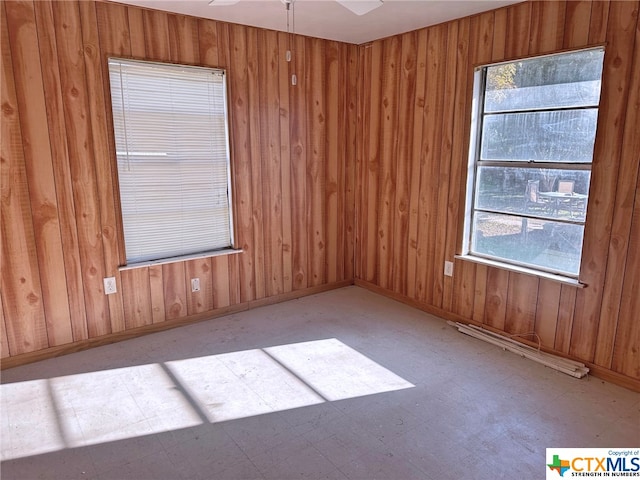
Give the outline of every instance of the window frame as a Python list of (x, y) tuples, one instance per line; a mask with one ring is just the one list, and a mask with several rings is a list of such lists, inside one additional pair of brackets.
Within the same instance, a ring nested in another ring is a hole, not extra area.
[[(230, 130), (229, 87), (227, 79), (227, 70), (223, 68), (198, 65), (182, 64), (167, 62), (144, 60), (119, 56), (107, 56), (107, 77), (110, 77), (110, 65), (112, 61), (126, 64), (149, 65), (159, 65), (163, 67), (172, 67), (185, 70), (193, 69), (202, 71), (206, 70), (222, 76), (222, 87), (223, 95), (222, 102), (224, 114), (224, 131), (227, 196), (227, 220), (229, 231), (229, 245), (222, 247), (174, 255), (169, 255), (147, 260), (139, 260), (129, 261), (127, 257), (127, 249), (123, 214), (122, 193), (119, 169), (116, 126), (113, 113), (113, 102), (111, 81), (107, 81), (108, 101), (111, 115), (110, 115), (114, 166), (114, 174), (116, 182), (114, 186), (115, 200), (121, 248), (119, 250), (120, 261), (119, 270), (121, 271), (144, 267), (152, 266), (239, 253), (244, 251), (237, 247), (236, 239), (235, 204), (233, 197), (233, 171), (231, 158), (232, 152)], [(216, 162), (212, 157), (212, 163)]]
[(582, 287), (587, 286), (579, 280), (584, 252), (584, 233), (588, 218), (587, 209), (589, 198), (587, 191), (584, 220), (560, 219), (553, 219), (549, 217), (532, 215), (516, 211), (513, 216), (538, 220), (549, 220), (566, 224), (578, 225), (582, 227), (583, 239), (580, 249), (580, 264), (578, 273), (573, 275), (565, 271), (542, 267), (499, 256), (494, 256), (473, 251), (474, 234), (473, 229), (475, 217), (478, 212), (497, 213), (476, 206), (479, 180), (479, 168), (484, 167), (501, 167), (511, 169), (545, 169), (592, 172), (598, 128), (597, 119), (594, 134), (594, 148), (590, 162), (547, 162), (531, 160), (482, 160), (481, 153), (485, 117), (493, 115), (503, 115), (511, 113), (552, 112), (567, 110), (580, 110), (595, 109), (597, 117), (601, 107), (601, 95), (604, 70), (600, 78), (600, 89), (598, 101), (595, 106), (561, 106), (505, 110), (485, 111), (485, 100), (487, 89), (487, 73), (489, 68), (521, 61), (526, 61), (587, 51), (601, 51), (604, 59), (605, 49), (603, 45), (593, 47), (556, 52), (549, 54), (530, 56), (481, 65), (474, 67), (468, 157), (464, 202), (463, 230), (461, 252), (456, 258), (503, 269), (550, 279), (575, 286)]

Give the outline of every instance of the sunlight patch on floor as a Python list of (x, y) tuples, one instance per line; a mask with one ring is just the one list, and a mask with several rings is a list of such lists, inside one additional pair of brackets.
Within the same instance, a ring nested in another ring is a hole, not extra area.
[(196, 426), (202, 423), (213, 423), (302, 407), (319, 403), (409, 388), (412, 384), (336, 339), (321, 340), (235, 352), (30, 381), (1, 385), (2, 427), (1, 456), (3, 460), (136, 437)]

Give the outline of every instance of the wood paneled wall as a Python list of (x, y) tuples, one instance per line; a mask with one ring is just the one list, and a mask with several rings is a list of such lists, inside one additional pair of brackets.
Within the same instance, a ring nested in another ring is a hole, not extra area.
[[(295, 36), (293, 67), (283, 61), (288, 37), (276, 32), (107, 3), (10, 0), (0, 4), (2, 27), (2, 112), (1, 173), (2, 252), (1, 355), (7, 358), (206, 314), (356, 279), (359, 283), (446, 316), (465, 319), (510, 333), (537, 332), (545, 348), (582, 360), (637, 383), (640, 379), (640, 135), (640, 36), (637, 1), (553, 1), (528, 2), (359, 46)], [(580, 289), (455, 259), (454, 277), (443, 276), (443, 263), (459, 252), (468, 146), (473, 66), (484, 63), (605, 43), (605, 69), (581, 277), (588, 287)], [(123, 255), (106, 64), (108, 55), (223, 67), (228, 70), (237, 237), (242, 254), (120, 271)], [(101, 279), (115, 275), (119, 293), (105, 297)], [(189, 278), (200, 276), (201, 292), (190, 293)], [(299, 85), (290, 87), (291, 68), (295, 69)]]
[[(284, 60), (288, 36), (275, 32), (109, 3), (86, 1), (5, 1), (0, 4), (2, 27), (2, 114), (1, 173), (2, 252), (1, 355), (5, 358), (125, 332), (145, 326), (216, 312), (263, 299), (288, 297), (353, 279), (358, 46), (296, 36), (294, 55), (298, 86), (290, 86), (290, 66)], [(228, 75), (233, 178), (237, 243), (244, 253), (120, 271), (124, 258), (106, 60), (109, 55), (227, 68)], [(103, 277), (116, 276), (118, 293), (107, 297), (103, 291)], [(200, 277), (201, 292), (190, 293), (190, 277)]]
[[(435, 312), (480, 323), (511, 334), (537, 332), (545, 348), (568, 355), (640, 383), (640, 134), (640, 28), (637, 1), (584, 1), (528, 2), (375, 42), (361, 49), (361, 94), (358, 163), (356, 281)], [(601, 44), (606, 45), (604, 75), (580, 279), (589, 286), (583, 289), (454, 259), (461, 249), (462, 230), (474, 66), (525, 56)], [(455, 261), (453, 278), (443, 276), (444, 260)]]

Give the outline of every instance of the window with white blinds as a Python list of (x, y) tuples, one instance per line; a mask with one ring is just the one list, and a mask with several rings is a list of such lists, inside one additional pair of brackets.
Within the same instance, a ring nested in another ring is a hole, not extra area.
[(210, 252), (231, 247), (233, 242), (225, 70), (111, 58), (108, 60), (124, 237), (128, 264)]

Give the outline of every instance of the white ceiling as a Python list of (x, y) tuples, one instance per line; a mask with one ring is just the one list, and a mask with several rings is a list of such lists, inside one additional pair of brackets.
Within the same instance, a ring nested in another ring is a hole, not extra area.
[[(295, 33), (321, 38), (359, 44), (478, 13), (521, 2), (523, 0), (387, 0), (378, 8), (362, 16), (358, 16), (334, 0), (295, 0)], [(119, 0), (117, 2), (171, 12), (282, 31), (286, 31), (286, 8), (282, 0), (240, 0), (237, 4), (215, 6), (209, 4), (211, 0)]]

